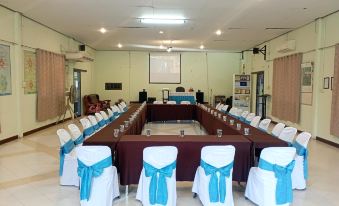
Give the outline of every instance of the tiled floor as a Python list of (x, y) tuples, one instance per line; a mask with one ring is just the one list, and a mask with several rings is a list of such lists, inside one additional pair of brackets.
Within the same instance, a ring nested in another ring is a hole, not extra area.
[[(45, 130), (16, 141), (5, 144), (0, 146), (0, 206), (59, 206), (72, 206), (79, 205), (79, 188), (59, 186), (58, 168), (59, 160), (58, 154), (59, 142), (55, 132), (58, 128), (67, 127), (66, 123)], [(303, 206), (330, 206), (339, 205), (338, 195), (339, 193), (339, 149), (327, 145), (318, 141), (312, 140), (309, 146), (310, 151), (309, 164), (309, 168), (310, 178), (307, 190), (303, 191), (294, 191), (294, 205)], [(180, 129), (184, 129), (186, 134), (195, 134), (199, 135), (204, 133), (197, 124), (184, 123), (182, 124), (171, 123), (167, 124), (160, 123), (154, 124), (155, 123), (144, 126), (151, 129), (153, 134), (178, 134)], [(177, 186), (178, 196), (178, 205), (186, 206), (189, 205), (202, 205), (197, 198), (193, 200), (191, 190), (192, 183), (188, 182), (178, 182)], [(142, 205), (135, 198), (136, 186), (131, 186), (127, 199), (124, 195), (124, 187), (121, 187), (121, 198), (114, 201), (113, 205)], [(234, 183), (233, 191), (236, 206), (254, 205), (249, 201), (243, 197), (244, 187), (238, 185)]]

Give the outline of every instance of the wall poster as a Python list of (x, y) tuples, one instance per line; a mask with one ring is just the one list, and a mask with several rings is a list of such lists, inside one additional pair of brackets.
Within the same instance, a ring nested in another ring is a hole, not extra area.
[(307, 62), (309, 63), (305, 63), (301, 64), (302, 73), (301, 78), (301, 104), (310, 105), (312, 105), (313, 87), (313, 63), (311, 62)]
[(24, 53), (24, 94), (35, 94), (36, 92), (36, 56), (35, 52), (25, 50)]
[(10, 52), (10, 46), (0, 44), (0, 96), (9, 95), (12, 93), (11, 82), (11, 71)]

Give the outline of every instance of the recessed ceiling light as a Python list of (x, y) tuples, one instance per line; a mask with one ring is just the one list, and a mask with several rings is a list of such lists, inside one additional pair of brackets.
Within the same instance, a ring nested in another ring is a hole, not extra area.
[(122, 44), (120, 43), (116, 46), (118, 46), (118, 48), (122, 48)]
[(108, 31), (104, 28), (101, 28), (99, 31), (104, 34), (105, 33)]
[(204, 49), (204, 45), (200, 45), (200, 49)]
[(161, 34), (165, 33), (163, 31), (159, 31), (160, 35)]
[(219, 36), (223, 33), (222, 32), (221, 30), (218, 30), (214, 33), (217, 33), (215, 34)]

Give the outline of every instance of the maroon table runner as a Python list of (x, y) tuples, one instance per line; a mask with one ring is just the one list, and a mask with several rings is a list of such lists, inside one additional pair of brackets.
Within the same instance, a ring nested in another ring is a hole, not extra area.
[(172, 104), (174, 105), (168, 104), (147, 104), (147, 118), (148, 122), (156, 121), (177, 120), (192, 120), (196, 119), (195, 114), (196, 105), (180, 105)]

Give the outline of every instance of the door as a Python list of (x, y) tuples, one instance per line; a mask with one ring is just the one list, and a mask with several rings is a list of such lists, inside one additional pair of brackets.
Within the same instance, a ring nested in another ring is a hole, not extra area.
[(73, 76), (73, 83), (75, 91), (74, 108), (74, 113), (76, 117), (77, 117), (81, 116), (82, 112), (81, 92), (81, 71), (76, 69), (74, 69)]
[(264, 72), (259, 72), (257, 73), (256, 88), (256, 115), (258, 116), (262, 116), (260, 117), (265, 118), (266, 114), (265, 110), (265, 97), (263, 97), (264, 93)]

